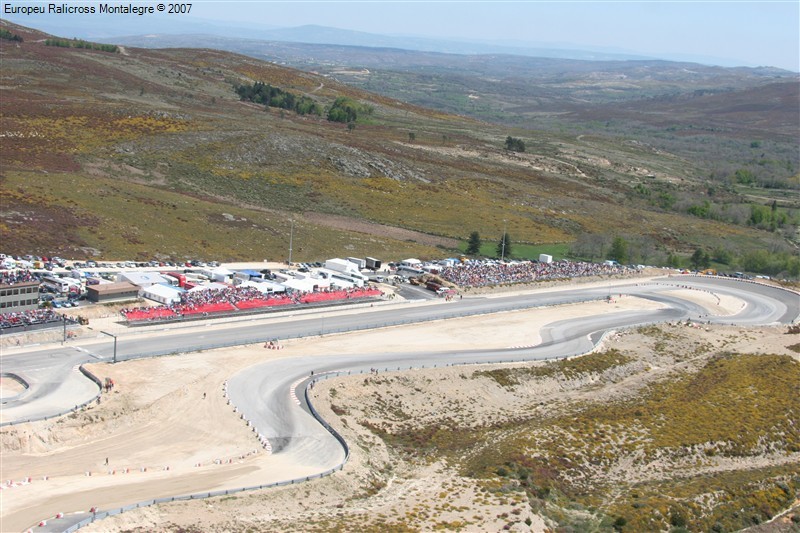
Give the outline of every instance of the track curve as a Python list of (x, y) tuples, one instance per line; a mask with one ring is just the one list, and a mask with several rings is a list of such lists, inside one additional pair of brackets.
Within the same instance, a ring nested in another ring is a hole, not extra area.
[[(228, 381), (228, 393), (231, 400), (254, 426), (255, 432), (268, 440), (273, 454), (302, 459), (305, 476), (334, 471), (343, 465), (347, 457), (344, 445), (313, 417), (301, 391), (313, 376), (369, 372), (373, 367), (386, 370), (467, 364), (562, 358), (589, 352), (603, 335), (611, 330), (645, 324), (685, 320), (753, 326), (794, 323), (800, 314), (800, 299), (798, 295), (772, 286), (721, 279), (693, 277), (659, 279), (644, 283), (628, 282), (609, 287), (586, 287), (537, 293), (533, 295), (469, 299), (457, 306), (395, 309), (388, 311), (366, 310), (362, 313), (339, 318), (327, 317), (328, 329), (356, 330), (396, 323), (409, 323), (583, 301), (601, 300), (615, 294), (623, 294), (652, 300), (663, 304), (666, 308), (636, 312), (619, 312), (550, 323), (542, 335), (542, 342), (535, 347), (497, 350), (475, 350), (454, 352), (346, 354), (331, 355), (321, 364), (319, 358), (295, 357), (260, 363), (230, 377)], [(703, 307), (675, 293), (683, 289), (707, 291), (737, 297), (745, 304), (736, 314), (728, 316), (712, 315)], [(320, 326), (317, 318), (299, 318), (269, 332), (271, 337), (318, 335)], [(194, 346), (183, 332), (166, 332), (157, 338), (167, 346), (184, 344), (197, 349), (213, 347), (225, 339), (210, 332), (201, 339), (193, 338)], [(238, 344), (261, 342), (253, 328), (237, 325), (224, 331), (232, 332)], [(131, 349), (120, 354), (120, 360), (147, 356), (151, 348), (144, 343), (139, 343), (139, 353)], [(67, 520), (50, 522), (48, 530), (65, 532), (70, 526)], [(84, 350), (95, 358), (105, 359), (102, 348), (91, 347)], [(9, 358), (3, 358), (4, 371), (14, 371)], [(52, 364), (53, 373), (63, 372), (64, 363)], [(49, 397), (45, 392), (39, 391), (38, 400)], [(74, 364), (74, 353), (70, 353), (69, 361)], [(394, 321), (386, 320), (390, 313)]]

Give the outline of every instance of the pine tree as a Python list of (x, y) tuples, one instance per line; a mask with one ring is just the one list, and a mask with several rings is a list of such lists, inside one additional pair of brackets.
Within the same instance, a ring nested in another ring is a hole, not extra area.
[(623, 263), (627, 262), (628, 256), (628, 243), (624, 238), (620, 237), (615, 237), (612, 243), (611, 248), (609, 252), (609, 258), (618, 262), (619, 263)]
[(482, 242), (479, 234), (477, 231), (473, 231), (470, 235), (465, 253), (468, 255), (479, 255)]
[(504, 233), (504, 234), (500, 241), (498, 242), (496, 250), (496, 255), (502, 259), (510, 256), (512, 252), (511, 241), (510, 235), (508, 233)]

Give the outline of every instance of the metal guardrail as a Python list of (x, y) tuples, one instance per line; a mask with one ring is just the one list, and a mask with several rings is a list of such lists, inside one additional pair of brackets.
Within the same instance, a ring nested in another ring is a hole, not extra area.
[(151, 499), (108, 510), (93, 512), (91, 516), (63, 530), (64, 533), (71, 533), (94, 522), (129, 511), (158, 504), (179, 501), (197, 500), (234, 494), (242, 492), (266, 489), (297, 484), (325, 477), (343, 469), (349, 458), (350, 452), (349, 447), (344, 439), (315, 409), (308, 395), (309, 384), (317, 379), (306, 382), (304, 393), (306, 402), (312, 415), (340, 444), (344, 448), (345, 458), (341, 463), (329, 469), (319, 473), (303, 477), (269, 483), (260, 485), (213, 491), (202, 492), (178, 496)]
[[(305, 382), (304, 394), (306, 402), (312, 415), (341, 445), (345, 453), (345, 458), (339, 465), (318, 474), (260, 485), (215, 491), (201, 492), (188, 495), (152, 499), (109, 510), (93, 513), (92, 516), (77, 523), (64, 530), (65, 533), (71, 533), (96, 521), (128, 511), (157, 504), (208, 498), (228, 495), (248, 491), (292, 485), (328, 476), (343, 469), (350, 456), (350, 450), (345, 440), (314, 408), (308, 394), (309, 384), (324, 379), (342, 376), (341, 372), (334, 375), (321, 376)], [(336, 333), (395, 326), (428, 321), (428, 319), (420, 318), (374, 324), (369, 324), (325, 331), (324, 333)], [(444, 366), (461, 366), (465, 365), (523, 363), (533, 361), (529, 356), (521, 358), (497, 361), (475, 362), (460, 362), (450, 363)], [(663, 323), (663, 321), (647, 321), (642, 323), (608, 329), (601, 334), (595, 346), (604, 340), (608, 334), (621, 330), (632, 330), (649, 325)], [(204, 349), (213, 349), (268, 341), (273, 339), (254, 339), (242, 340), (205, 347)], [(438, 316), (435, 320), (445, 320), (459, 317), (485, 314), (485, 311), (480, 310), (470, 313), (455, 313)], [(603, 300), (603, 297), (569, 299), (549, 304), (547, 306)], [(504, 311), (511, 311), (541, 307), (537, 304), (531, 303), (509, 307)], [(140, 354), (129, 359), (177, 354), (182, 352), (169, 351), (161, 353)], [(577, 352), (558, 356), (551, 359), (564, 359), (590, 352)], [(99, 380), (81, 366), (81, 371), (100, 386)], [(284, 338), (295, 338), (308, 335), (298, 335)], [(532, 348), (521, 348), (516, 351), (529, 350)], [(393, 371), (386, 367), (385, 372)]]
[(32, 422), (46, 420), (59, 417), (79, 410), (96, 401), (100, 395), (102, 390), (102, 384), (100, 380), (85, 368), (82, 363), (78, 368), (81, 373), (96, 384), (98, 387), (98, 392), (95, 396), (88, 400), (71, 408), (49, 415), (35, 416), (24, 419), (5, 422), (0, 422), (0, 427), (15, 425)]
[[(252, 344), (260, 344), (271, 341), (301, 338), (317, 335), (343, 333), (392, 327), (431, 321), (428, 317), (420, 317), (401, 320), (361, 324), (343, 328), (320, 329), (320, 333), (288, 335), (278, 339), (273, 336), (261, 336), (250, 338), (233, 340), (229, 342), (204, 345), (202, 348), (190, 348), (186, 350), (160, 350), (140, 353), (124, 357), (118, 357), (119, 361), (156, 357), (170, 356), (202, 350), (212, 350)], [(92, 402), (96, 401), (97, 395), (91, 399), (72, 408), (50, 415), (28, 418), (21, 420), (0, 423), (0, 427), (49, 419), (64, 415), (82, 408)], [(471, 312), (448, 313), (439, 316), (432, 320), (446, 320), (468, 316), (476, 316), (488, 313), (483, 310), (476, 310)], [(605, 297), (593, 297), (589, 298), (573, 298), (550, 303), (546, 306), (602, 301)], [(502, 312), (510, 312), (541, 307), (540, 303), (532, 302), (530, 303), (523, 303), (505, 308)], [(82, 372), (97, 383), (99, 380), (89, 375), (81, 365)]]
[[(51, 330), (64, 327), (64, 319), (57, 319), (46, 322), (33, 324), (27, 324), (8, 327), (4, 328), (0, 328), (0, 336), (24, 333), (28, 333), (43, 330)], [(71, 327), (79, 324), (78, 319), (66, 318), (67, 326)]]
[[(474, 310), (476, 311), (456, 312), (439, 315), (432, 319), (428, 317), (410, 318), (400, 320), (366, 323), (340, 328), (320, 328), (319, 333), (300, 333), (292, 335), (288, 335), (278, 338), (274, 336), (260, 336), (249, 338), (242, 338), (223, 343), (206, 344), (201, 348), (195, 348), (191, 347), (187, 350), (157, 350), (124, 357), (119, 357), (118, 360), (129, 360), (142, 358), (175, 355), (202, 350), (211, 350), (251, 344), (257, 344), (271, 341), (311, 337), (318, 335), (324, 335), (376, 329), (440, 320), (447, 320), (471, 316), (476, 316), (491, 313), (484, 310)], [(566, 299), (549, 303), (545, 306), (562, 305), (595, 301), (602, 301), (605, 297), (600, 296), (596, 297)], [(510, 312), (543, 307), (540, 303), (530, 302), (504, 308), (501, 312)]]

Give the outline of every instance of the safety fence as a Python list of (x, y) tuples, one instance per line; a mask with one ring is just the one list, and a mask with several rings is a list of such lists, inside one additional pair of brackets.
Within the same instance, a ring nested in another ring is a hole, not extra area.
[(44, 322), (40, 322), (29, 324), (21, 324), (3, 327), (0, 327), (0, 336), (25, 333), (30, 333), (43, 330), (48, 330), (65, 327), (65, 325), (70, 328), (79, 324), (78, 320), (70, 317), (65, 318), (61, 318)]

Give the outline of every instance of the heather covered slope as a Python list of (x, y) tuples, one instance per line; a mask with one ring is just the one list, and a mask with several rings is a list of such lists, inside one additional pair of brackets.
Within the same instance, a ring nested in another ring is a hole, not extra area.
[[(696, 247), (729, 248), (737, 253), (760, 249), (781, 250), (785, 243), (784, 226), (764, 229), (748, 224), (749, 203), (733, 193), (718, 190), (716, 198), (728, 202), (730, 216), (696, 216), (673, 208), (674, 204), (702, 205), (706, 194), (693, 162), (634, 140), (564, 134), (525, 132), (525, 153), (504, 150), (506, 136), (522, 134), (508, 128), (421, 108), (349, 87), (332, 79), (233, 54), (205, 49), (148, 50), (122, 47), (116, 53), (46, 44), (47, 35), (3, 22), (3, 26), (23, 41), (0, 40), (4, 77), (0, 123), (2, 150), (0, 233), (6, 253), (56, 253), (70, 257), (136, 257), (277, 258), (288, 248), (290, 220), (295, 218), (295, 260), (315, 260), (328, 255), (437, 256), (453, 253), (473, 230), (494, 241), (506, 227), (515, 243), (571, 243), (583, 235), (620, 236), (642, 242), (636, 260), (655, 262), (674, 252), (688, 256)], [(328, 108), (340, 97), (348, 97), (367, 110), (349, 126), (318, 117), (239, 100), (233, 86), (261, 81)]]

